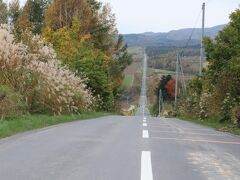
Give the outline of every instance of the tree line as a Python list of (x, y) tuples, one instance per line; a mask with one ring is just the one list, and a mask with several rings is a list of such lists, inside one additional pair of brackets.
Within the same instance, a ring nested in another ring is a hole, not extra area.
[[(59, 79), (59, 84), (65, 80), (64, 77), (73, 75), (80, 78), (79, 84), (83, 89), (88, 90), (94, 100), (94, 109), (91, 105), (92, 110), (103, 110), (110, 111), (115, 110), (118, 100), (121, 94), (121, 86), (123, 78), (123, 71), (132, 61), (132, 57), (127, 51), (128, 47), (123, 41), (123, 36), (119, 34), (116, 25), (115, 16), (112, 12), (109, 4), (104, 4), (94, 0), (27, 0), (23, 7), (20, 6), (19, 0), (13, 0), (7, 9), (7, 4), (0, 0), (0, 24), (5, 24), (10, 23), (9, 41), (11, 45), (18, 46), (20, 52), (20, 46), (25, 45), (27, 50), (23, 53), (34, 54), (34, 58), (19, 56), (23, 65), (26, 58), (29, 63), (33, 63), (32, 59), (36, 60), (38, 65), (41, 63), (47, 69), (34, 73), (43, 75), (52, 64), (48, 61), (52, 59), (57, 60), (53, 66), (58, 73), (56, 75)], [(14, 79), (6, 78), (1, 78), (1, 82), (2, 89), (9, 88), (18, 93), (23, 99), (27, 97), (26, 94), (10, 82)], [(54, 106), (58, 106), (58, 102), (52, 104), (47, 101), (41, 105), (46, 107), (49, 106), (48, 111), (55, 113)], [(39, 102), (24, 102), (34, 112), (44, 111), (33, 108), (33, 104), (39, 104)], [(2, 66), (1, 74), (7, 74), (6, 67)], [(6, 65), (7, 59), (2, 56), (1, 60)], [(84, 95), (76, 94), (80, 99), (84, 99)], [(69, 72), (63, 73), (58, 69), (64, 69)], [(51, 101), (60, 101), (60, 97)], [(7, 53), (3, 47), (2, 54)], [(63, 88), (67, 88), (68, 84), (66, 82)], [(3, 95), (7, 90), (2, 90)], [(53, 84), (58, 80), (52, 80)], [(20, 83), (28, 83), (22, 80)], [(70, 106), (66, 101), (66, 107)], [(84, 107), (78, 110), (86, 110)], [(4, 38), (0, 40), (5, 42)], [(11, 69), (12, 72), (17, 69)], [(13, 35), (13, 40), (10, 39)], [(45, 74), (44, 78), (48, 75)], [(46, 51), (44, 55), (43, 51)]]

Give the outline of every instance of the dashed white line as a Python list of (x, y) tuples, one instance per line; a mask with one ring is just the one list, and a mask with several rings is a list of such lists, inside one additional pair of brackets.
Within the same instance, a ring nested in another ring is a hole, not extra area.
[(147, 151), (142, 151), (141, 160), (141, 180), (153, 180), (152, 169), (151, 156), (151, 152)]
[(143, 123), (143, 127), (147, 127), (147, 123)]
[(142, 137), (145, 138), (149, 138), (149, 135), (148, 130), (143, 130)]
[(143, 122), (146, 123), (146, 117), (143, 117)]

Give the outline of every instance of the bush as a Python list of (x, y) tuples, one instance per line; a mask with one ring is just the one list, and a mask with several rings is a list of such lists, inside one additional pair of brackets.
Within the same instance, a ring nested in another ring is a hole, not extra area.
[(7, 117), (16, 116), (24, 113), (26, 109), (26, 106), (23, 101), (23, 97), (18, 93), (15, 92), (10, 88), (6, 86), (2, 85), (0, 85), (0, 111), (1, 119)]
[(231, 111), (233, 108), (235, 103), (235, 99), (231, 98), (230, 93), (227, 93), (225, 98), (222, 104), (222, 111), (223, 119), (220, 121), (226, 121), (231, 119)]
[(232, 109), (231, 118), (231, 119), (235, 125), (239, 128), (240, 128), (240, 106), (236, 106)]
[(43, 40), (38, 36), (32, 36), (28, 33), (23, 33), (27, 40), (25, 45), (21, 43), (14, 43), (14, 37), (6, 29), (2, 28), (0, 31), (0, 83), (10, 87), (23, 96), (29, 108), (29, 111), (38, 112), (47, 112), (55, 114), (79, 112), (93, 109), (95, 100), (91, 92), (84, 83), (84, 79), (81, 78), (60, 63), (56, 58), (55, 52), (51, 47), (47, 46)]
[(201, 119), (205, 119), (208, 118), (209, 114), (209, 110), (210, 106), (209, 108), (209, 102), (208, 104), (209, 99), (211, 96), (211, 94), (207, 92), (203, 92), (201, 95), (199, 105), (199, 109), (200, 107), (199, 112), (200, 110), (199, 114), (199, 118)]

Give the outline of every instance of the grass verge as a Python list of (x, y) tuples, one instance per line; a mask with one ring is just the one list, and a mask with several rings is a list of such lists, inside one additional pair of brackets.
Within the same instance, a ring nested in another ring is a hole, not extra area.
[(228, 122), (220, 122), (221, 117), (213, 117), (203, 120), (199, 120), (199, 118), (188, 116), (178, 116), (180, 119), (196, 123), (202, 125), (210, 127), (215, 129), (219, 131), (231, 133), (236, 135), (240, 135), (240, 129), (233, 125)]
[(132, 87), (134, 79), (134, 76), (132, 75), (125, 75), (124, 81), (123, 82), (123, 86), (126, 87)]
[(0, 120), (0, 138), (2, 138), (10, 136), (18, 133), (36, 129), (42, 128), (53, 125), (69, 122), (80, 120), (90, 119), (109, 115), (114, 115), (114, 113), (98, 112), (85, 112), (78, 115), (62, 115), (58, 116), (42, 115), (37, 114), (18, 117), (5, 119), (4, 120)]

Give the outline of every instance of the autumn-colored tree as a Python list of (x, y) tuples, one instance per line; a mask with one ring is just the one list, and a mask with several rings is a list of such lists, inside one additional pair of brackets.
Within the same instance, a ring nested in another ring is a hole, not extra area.
[(165, 75), (163, 76), (162, 77), (155, 92), (156, 92), (157, 97), (159, 97), (159, 91), (161, 90), (162, 92), (163, 100), (166, 101), (172, 100), (172, 98), (169, 94), (166, 87), (167, 83), (171, 80), (172, 80), (172, 76), (170, 75), (165, 76)]
[(92, 12), (91, 7), (88, 3), (87, 0), (67, 0), (69, 1), (63, 0), (53, 0), (46, 12), (45, 17), (45, 26), (55, 31), (61, 28), (66, 27), (68, 28), (72, 26), (73, 19), (76, 18), (80, 21), (79, 34), (80, 35), (86, 34), (90, 33), (90, 26), (93, 19), (93, 10)]
[[(40, 34), (42, 31), (43, 26), (44, 18), (45, 11), (48, 6), (49, 0), (27, 0), (27, 1), (20, 14), (19, 16), (18, 13), (13, 11), (12, 14), (13, 12), (14, 21), (16, 21), (15, 26), (15, 33), (16, 35), (18, 40), (21, 40), (21, 33), (28, 31), (32, 32), (34, 34)], [(14, 3), (16, 4), (12, 7), (14, 8), (13, 10), (17, 8), (17, 3)], [(17, 19), (17, 20), (15, 19), (16, 17)]]
[(78, 71), (78, 75), (87, 77), (86, 83), (91, 90), (92, 88), (94, 96), (100, 96), (104, 104), (100, 103), (102, 109), (107, 110), (111, 109), (114, 105), (113, 85), (112, 80), (110, 76), (109, 71), (110, 58), (103, 53), (99, 50), (95, 48), (89, 39), (91, 35), (87, 35), (79, 37), (78, 33), (80, 23), (77, 18), (74, 18), (72, 24), (70, 28), (65, 27), (54, 31), (49, 28), (46, 29), (44, 33), (44, 37), (50, 42), (52, 43), (56, 51), (58, 56), (61, 60), (75, 71)]
[(165, 87), (167, 90), (168, 95), (172, 98), (176, 97), (175, 96), (175, 80), (171, 79), (172, 80), (169, 80), (165, 86)]
[(119, 97), (123, 76), (122, 74), (127, 65), (131, 64), (131, 57), (127, 51), (127, 47), (123, 42), (122, 36), (118, 36), (115, 21), (115, 16), (111, 13), (111, 9), (108, 4), (104, 5), (94, 0), (72, 0), (68, 1), (58, 0), (54, 0), (46, 12), (45, 19), (45, 26), (43, 34), (47, 41), (53, 44), (58, 56), (62, 61), (73, 69), (87, 76), (88, 80), (87, 84), (93, 91), (95, 96), (100, 95), (104, 103), (104, 108), (105, 110), (113, 107), (114, 101)]

